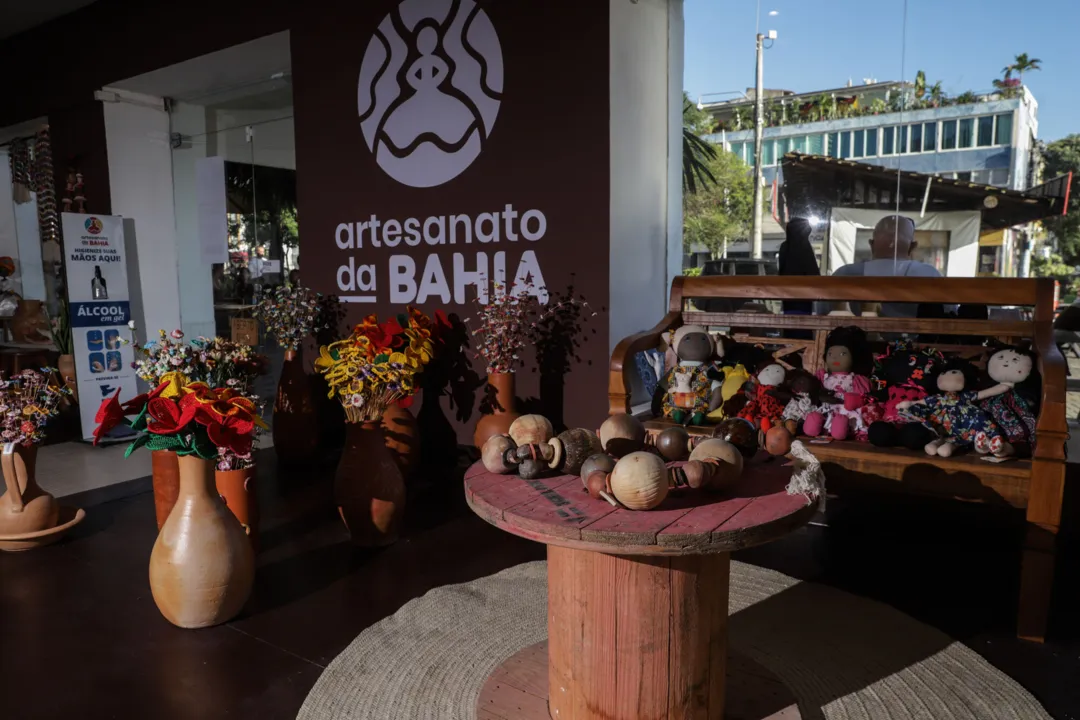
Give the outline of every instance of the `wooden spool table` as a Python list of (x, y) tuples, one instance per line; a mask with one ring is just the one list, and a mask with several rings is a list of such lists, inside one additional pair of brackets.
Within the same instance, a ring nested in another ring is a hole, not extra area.
[[(761, 454), (747, 465), (737, 485), (722, 495), (673, 491), (659, 508), (646, 512), (626, 510), (589, 497), (577, 475), (526, 481), (514, 475), (494, 475), (477, 462), (464, 477), (467, 501), (476, 514), (505, 531), (548, 545), (548, 642), (523, 650), (498, 668), (485, 685), (477, 705), (480, 720), (552, 718), (559, 720), (643, 720), (800, 718), (795, 702), (781, 683), (760, 666), (738, 657), (728, 664), (727, 635), (730, 552), (773, 541), (808, 523), (818, 505), (785, 490), (793, 469), (780, 460), (768, 460)], [(546, 643), (546, 680), (542, 662)]]

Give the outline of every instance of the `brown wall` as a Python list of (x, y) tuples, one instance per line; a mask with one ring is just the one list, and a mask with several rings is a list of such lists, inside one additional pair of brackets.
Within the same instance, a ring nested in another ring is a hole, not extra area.
[[(351, 305), (351, 322), (370, 312), (401, 311), (390, 304), (389, 265), (391, 256), (405, 254), (415, 259), (418, 284), (429, 255), (437, 255), (453, 293), (453, 253), (462, 253), (467, 269), (476, 270), (478, 252), (505, 254), (508, 280), (513, 279), (522, 252), (534, 250), (549, 290), (565, 290), (576, 274), (577, 286), (598, 308), (608, 296), (609, 210), (608, 3), (573, 0), (483, 3), (500, 40), (506, 73), (499, 115), (480, 156), (460, 176), (434, 188), (411, 188), (390, 178), (377, 164), (362, 135), (357, 103), (358, 76), (366, 47), (377, 25), (397, 3), (386, 1), (351, 4), (335, 13), (309, 13), (292, 31), (292, 48), (302, 251), (303, 281), (321, 292), (346, 295), (337, 285), (338, 269), (352, 258), (357, 265), (372, 264), (376, 275), (376, 304)], [(372, 247), (370, 242), (352, 251), (339, 249), (334, 236), (339, 223), (393, 219), (399, 220), (501, 211), (509, 203), (520, 213), (536, 208), (547, 216), (547, 233), (541, 240), (464, 245)], [(596, 427), (606, 413), (607, 317), (600, 317), (587, 324), (588, 341), (561, 388), (563, 373), (553, 368), (543, 389), (531, 354), (518, 376), (518, 396), (542, 400), (537, 407), (558, 418), (560, 396), (566, 397), (565, 422)], [(471, 301), (462, 305), (435, 300), (420, 304), (428, 312), (439, 306), (465, 319), (475, 313)], [(476, 422), (470, 408), (462, 428)], [(478, 361), (474, 365), (481, 375), (485, 367)], [(442, 399), (449, 418), (449, 399)]]

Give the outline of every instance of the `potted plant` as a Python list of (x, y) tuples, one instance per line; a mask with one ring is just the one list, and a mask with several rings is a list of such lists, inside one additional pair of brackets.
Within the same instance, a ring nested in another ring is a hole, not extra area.
[(28, 369), (0, 381), (0, 439), (3, 445), (0, 460), (6, 491), (0, 498), (0, 536), (21, 535), (43, 531), (57, 526), (60, 508), (52, 495), (41, 489), (36, 480), (36, 457), (38, 448), (45, 438), (45, 426), (59, 411), (61, 402), (71, 391), (53, 381), (53, 369), (45, 368), (44, 372)]
[(238, 615), (250, 593), (254, 574), (254, 552), (242, 526), (220, 497), (215, 485), (215, 466), (225, 452), (238, 456), (250, 455), (255, 429), (261, 422), (253, 400), (230, 388), (212, 388), (205, 383), (193, 381), (180, 372), (168, 372), (154, 390), (121, 404), (117, 394), (105, 400), (98, 412), (95, 440), (122, 423), (137, 433), (126, 455), (141, 447), (176, 454), (179, 471), (179, 492), (177, 501), (161, 529), (150, 557), (149, 576), (153, 600), (167, 620), (182, 628), (199, 628), (223, 623)]
[(57, 368), (61, 379), (70, 392), (72, 398), (77, 404), (78, 400), (75, 365), (73, 350), (73, 337), (71, 332), (68, 301), (62, 293), (58, 302), (58, 311), (56, 316), (49, 318), (51, 339), (59, 355)]
[(335, 495), (341, 516), (349, 530), (354, 543), (363, 546), (383, 546), (396, 541), (405, 501), (405, 486), (401, 468), (387, 445), (382, 423), (388, 408), (397, 403), (409, 404), (417, 388), (417, 377), (433, 356), (433, 321), (413, 307), (408, 312), (379, 323), (377, 316), (371, 315), (355, 326), (349, 338), (321, 347), (315, 370), (325, 376), (331, 397), (336, 397), (344, 408), (347, 424), (346, 443), (335, 478)]
[(318, 445), (317, 419), (310, 396), (308, 379), (302, 364), (301, 346), (305, 338), (315, 331), (320, 313), (319, 305), (321, 296), (301, 286), (285, 284), (277, 287), (263, 295), (253, 312), (254, 317), (264, 324), (267, 331), (286, 352), (275, 400), (272, 427), (274, 444), (278, 459), (286, 464), (293, 465), (307, 461), (314, 453)]
[[(206, 384), (212, 389), (227, 388), (249, 398), (258, 408), (259, 402), (252, 392), (252, 386), (256, 377), (266, 372), (267, 360), (248, 346), (220, 338), (201, 338), (185, 343), (183, 332), (178, 329), (168, 333), (160, 329), (158, 340), (147, 343), (137, 351), (136, 374), (152, 387), (157, 387), (169, 373), (178, 372), (189, 379)], [(222, 493), (239, 520), (251, 529), (253, 544), (257, 539), (257, 512), (250, 483), (254, 473), (254, 464), (251, 455), (241, 458), (226, 452), (217, 465)], [(157, 525), (160, 530), (176, 502), (179, 491), (179, 468), (175, 454), (166, 450), (154, 450), (152, 454), (152, 471)]]

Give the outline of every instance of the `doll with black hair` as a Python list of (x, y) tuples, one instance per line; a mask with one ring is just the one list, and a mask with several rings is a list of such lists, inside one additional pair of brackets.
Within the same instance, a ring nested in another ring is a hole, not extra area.
[(979, 382), (976, 368), (967, 360), (955, 358), (936, 368), (933, 374), (933, 382), (938, 392), (919, 401), (904, 401), (897, 405), (898, 410), (917, 420), (934, 432), (936, 437), (925, 445), (924, 450), (929, 455), (950, 457), (958, 450), (974, 446), (978, 452), (999, 454), (1003, 449), (1005, 440), (989, 415), (979, 407), (979, 402), (1011, 390), (1011, 383), (1000, 383), (990, 388), (979, 391), (971, 389)]
[(872, 390), (879, 401), (882, 417), (869, 425), (868, 441), (876, 446), (885, 447), (901, 446), (911, 450), (920, 450), (935, 437), (934, 433), (918, 421), (898, 411), (897, 407), (901, 402), (922, 400), (937, 388), (933, 384), (934, 370), (945, 363), (945, 358), (938, 350), (931, 348), (920, 348), (907, 339), (890, 342), (885, 352), (875, 358), (875, 367), (870, 379)]
[(817, 375), (827, 396), (825, 403), (806, 417), (803, 424), (805, 434), (812, 436), (820, 435), (827, 431), (835, 440), (843, 440), (853, 435), (858, 439), (865, 439), (866, 427), (863, 410), (870, 391), (869, 375), (872, 364), (872, 355), (867, 335), (861, 328), (855, 326), (837, 327), (827, 335), (825, 346), (825, 368), (818, 371)]
[(1004, 438), (1004, 443), (994, 454), (1000, 457), (1012, 455), (1029, 456), (1033, 448), (1035, 439), (1039, 397), (1041, 385), (1034, 354), (1029, 349), (1013, 346), (1000, 346), (987, 360), (987, 372), (993, 381), (1009, 385), (1009, 390), (981, 400), (978, 404), (992, 419)]

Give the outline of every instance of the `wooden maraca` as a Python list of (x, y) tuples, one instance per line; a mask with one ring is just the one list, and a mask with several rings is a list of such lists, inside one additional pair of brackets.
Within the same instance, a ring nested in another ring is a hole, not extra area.
[(608, 481), (609, 476), (615, 466), (616, 462), (611, 456), (601, 453), (597, 453), (586, 459), (581, 468), (581, 477), (583, 485), (589, 495), (595, 499), (604, 499), (613, 505), (618, 505), (610, 493), (610, 487)]
[(482, 450), (482, 462), (485, 468), (490, 472), (498, 474), (507, 474), (515, 471), (520, 463), (516, 456), (517, 444), (507, 435), (493, 435), (484, 444)]
[(693, 443), (687, 431), (682, 426), (672, 426), (665, 429), (651, 438), (652, 444), (663, 458), (670, 462), (684, 460), (688, 457)]
[(698, 443), (690, 454), (690, 461), (699, 461), (711, 464), (716, 468), (708, 479), (704, 481), (709, 489), (719, 490), (733, 485), (742, 474), (744, 463), (744, 459), (738, 448), (725, 440), (718, 438), (710, 438)]
[(767, 452), (773, 456), (782, 456), (786, 455), (790, 452), (792, 443), (794, 439), (793, 435), (786, 427), (777, 425), (771, 428), (765, 433), (764, 442), (764, 446)]
[(628, 414), (623, 413), (609, 416), (600, 427), (598, 434), (604, 451), (613, 456), (619, 458), (640, 450), (644, 447), (646, 432), (640, 421)]
[(608, 478), (611, 493), (619, 503), (631, 510), (650, 510), (661, 504), (668, 494), (669, 486), (669, 479), (666, 466), (662, 458), (650, 452), (638, 451), (627, 455), (618, 461)]
[(539, 414), (529, 414), (520, 417), (513, 421), (508, 430), (508, 434), (518, 446), (544, 443), (551, 439), (554, 434), (551, 422)]
[(587, 458), (601, 451), (599, 438), (593, 432), (583, 429), (570, 429), (544, 442), (518, 446), (514, 452), (515, 457), (520, 464), (519, 473), (524, 479), (533, 479), (546, 470), (553, 470), (562, 474), (579, 474), (581, 467)]

